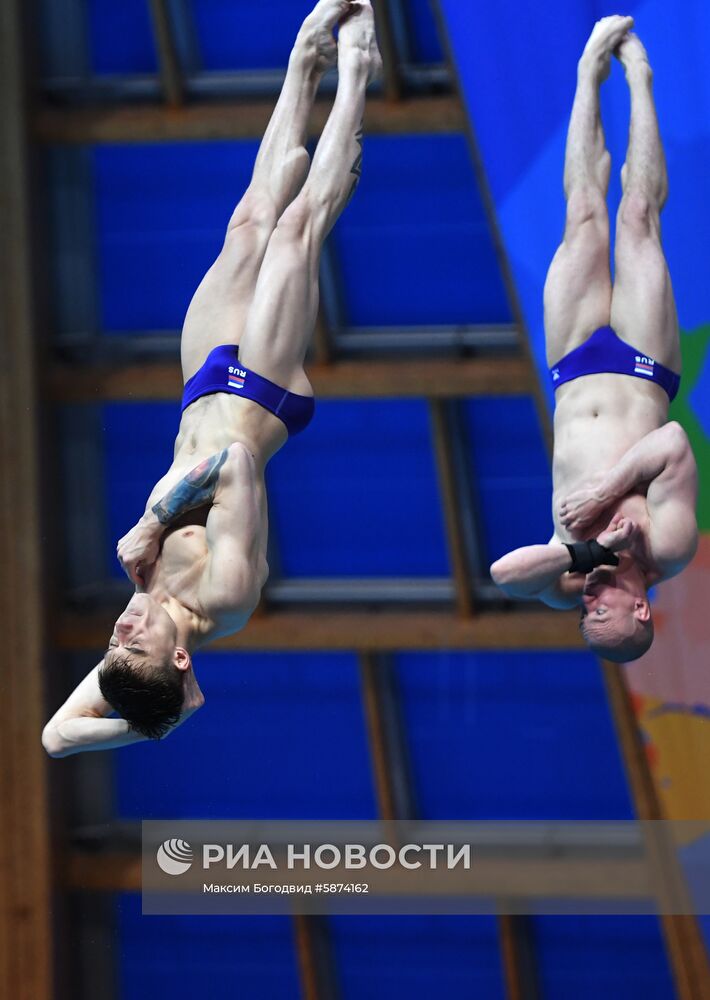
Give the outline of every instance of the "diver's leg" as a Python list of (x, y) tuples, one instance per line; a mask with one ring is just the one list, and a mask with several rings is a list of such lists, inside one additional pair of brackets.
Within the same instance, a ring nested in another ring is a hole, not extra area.
[(612, 323), (619, 336), (650, 357), (679, 373), (681, 362), (677, 315), (670, 276), (661, 244), (660, 214), (668, 193), (667, 172), (652, 92), (652, 74), (645, 50), (637, 36), (629, 34), (618, 49), (618, 57), (624, 66), (631, 96), (631, 118), (627, 159), (622, 171), (623, 194), (617, 217), (615, 257), (615, 279), (611, 309)]
[(297, 393), (310, 394), (311, 390), (303, 369), (304, 358), (314, 328), (317, 312), (319, 259), (324, 240), (355, 190), (360, 176), (362, 155), (362, 122), (367, 84), (381, 64), (376, 41), (373, 11), (369, 2), (353, 2), (349, 13), (340, 28), (338, 43), (339, 84), (333, 108), (317, 147), (307, 180), (300, 193), (282, 215), (270, 239), (258, 279), (256, 291), (240, 347), (240, 358), (246, 367)]
[(183, 326), (181, 346), (183, 376), (185, 381), (198, 370), (211, 350), (220, 344), (240, 342), (268, 241), (280, 216), (301, 188), (308, 172), (309, 158), (305, 148), (309, 115), (323, 72), (335, 62), (337, 52), (333, 29), (350, 7), (350, 0), (320, 0), (302, 26), (291, 54), (283, 87), (260, 147), (249, 187), (230, 218), (222, 250), (200, 284), (189, 306)]
[(609, 255), (609, 226), (606, 199), (610, 169), (610, 158), (606, 147), (600, 112), (599, 90), (609, 71), (612, 52), (632, 23), (632, 19), (616, 16), (603, 19), (596, 24), (579, 61), (577, 85), (568, 131), (564, 172), (564, 188), (567, 205), (564, 238), (549, 267), (544, 291), (545, 325), (548, 364), (552, 366), (562, 357), (581, 343), (597, 328), (608, 324), (610, 319), (611, 287)]

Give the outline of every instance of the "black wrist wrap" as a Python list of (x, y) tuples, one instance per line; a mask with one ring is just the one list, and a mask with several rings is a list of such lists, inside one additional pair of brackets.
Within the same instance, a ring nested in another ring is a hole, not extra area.
[(601, 565), (619, 566), (619, 559), (612, 551), (599, 543), (594, 539), (581, 542), (570, 544), (564, 543), (569, 552), (572, 559), (572, 564), (568, 571), (570, 573), (580, 573), (587, 574), (594, 568)]

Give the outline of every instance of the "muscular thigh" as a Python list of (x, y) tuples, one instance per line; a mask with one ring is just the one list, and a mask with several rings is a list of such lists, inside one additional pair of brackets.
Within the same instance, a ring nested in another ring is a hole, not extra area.
[(671, 280), (660, 240), (660, 232), (656, 225), (637, 225), (639, 219), (625, 220), (620, 210), (615, 253), (615, 280), (612, 298), (611, 323), (619, 336), (637, 349), (678, 373), (682, 369), (677, 315)]
[(246, 366), (294, 392), (307, 395), (313, 391), (302, 367), (316, 321), (318, 306), (318, 273), (321, 241), (311, 230), (309, 218), (298, 202), (287, 209), (272, 236), (259, 274), (256, 291), (240, 347), (240, 356)]
[(544, 293), (544, 307), (547, 360), (550, 367), (589, 337), (594, 330), (610, 322), (611, 296), (608, 226), (605, 206), (600, 206), (598, 213), (590, 212), (587, 204), (574, 204), (570, 199), (565, 236), (553, 259), (547, 275)]
[(199, 369), (212, 349), (221, 344), (241, 342), (254, 295), (260, 267), (275, 221), (266, 214), (257, 217), (244, 211), (242, 204), (238, 208), (228, 229), (222, 249), (195, 292), (186, 314), (181, 337), (181, 355), (183, 378), (185, 382)]

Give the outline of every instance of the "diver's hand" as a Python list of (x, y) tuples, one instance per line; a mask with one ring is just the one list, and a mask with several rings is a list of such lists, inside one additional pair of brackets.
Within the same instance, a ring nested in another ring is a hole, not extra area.
[(570, 533), (581, 531), (593, 523), (608, 506), (611, 500), (605, 493), (603, 489), (603, 481), (601, 477), (597, 477), (562, 498), (559, 503), (558, 510), (560, 521)]
[(129, 532), (120, 539), (117, 545), (117, 556), (122, 568), (132, 582), (140, 587), (144, 584), (145, 574), (146, 569), (155, 563), (159, 554), (160, 542), (164, 528), (153, 514), (142, 518)]
[(608, 527), (596, 537), (596, 541), (614, 553), (630, 547), (638, 533), (638, 528), (635, 522), (617, 513), (612, 519)]

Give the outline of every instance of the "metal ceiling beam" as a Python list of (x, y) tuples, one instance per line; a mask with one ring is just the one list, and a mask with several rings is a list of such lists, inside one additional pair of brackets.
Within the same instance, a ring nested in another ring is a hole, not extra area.
[[(424, 354), (438, 356), (445, 352), (459, 354), (470, 351), (480, 354), (513, 353), (520, 345), (518, 329), (512, 324), (467, 324), (431, 326), (415, 325), (371, 327), (347, 327), (338, 273), (331, 252), (320, 273), (322, 320), (339, 354), (400, 356), (404, 354)], [(70, 325), (65, 321), (55, 340), (59, 353), (63, 359), (84, 363), (115, 362), (126, 364), (132, 359), (171, 360), (180, 355), (180, 332), (176, 330), (97, 334), (94, 325), (78, 323)], [(65, 281), (65, 285), (76, 293), (77, 282)], [(66, 309), (76, 310), (75, 304), (67, 302)], [(83, 315), (93, 315), (85, 310)]]
[[(459, 398), (471, 396), (504, 396), (530, 394), (534, 376), (524, 358), (502, 357), (408, 359), (355, 361), (339, 360), (327, 365), (312, 365), (307, 372), (318, 398)], [(44, 389), (55, 402), (68, 403), (90, 402), (179, 400), (183, 385), (179, 363), (156, 363), (73, 366), (58, 363), (46, 372)]]
[(269, 601), (275, 604), (413, 604), (450, 605), (454, 598), (454, 588), (450, 577), (414, 578), (407, 577), (369, 578), (293, 578), (277, 580), (267, 583), (266, 590)]
[[(491, 855), (509, 850), (529, 858), (590, 860), (594, 858), (602, 862), (626, 860), (643, 861), (645, 831), (641, 823), (628, 820), (594, 822), (554, 820), (502, 821), (483, 820), (479, 821), (452, 821), (446, 824), (448, 834), (459, 840), (463, 835), (477, 853)], [(103, 821), (74, 826), (68, 836), (74, 849), (120, 855), (139, 850), (142, 842), (142, 829), (140, 820), (115, 819), (109, 824)], [(405, 823), (409, 837), (414, 836), (434, 842), (442, 832), (441, 821), (416, 818)], [(668, 825), (668, 831), (692, 837), (703, 835), (702, 821), (680, 822)]]
[[(253, 618), (242, 633), (220, 639), (209, 646), (213, 650), (353, 650), (381, 652), (403, 650), (571, 650), (583, 648), (576, 615), (532, 608), (528, 610), (483, 611), (474, 618), (464, 619), (446, 612), (418, 610), (408, 611), (276, 611)], [(65, 612), (58, 620), (54, 635), (57, 648), (69, 651), (87, 650), (97, 653), (104, 649), (115, 620), (123, 606), (117, 605), (110, 609), (92, 612)]]
[[(271, 101), (227, 102), (189, 105), (176, 109), (154, 104), (70, 108), (46, 105), (37, 108), (34, 117), (34, 136), (39, 141), (52, 144), (90, 144), (174, 141), (206, 141), (220, 139), (262, 139), (273, 110)], [(466, 115), (457, 96), (411, 97), (396, 104), (375, 96), (367, 102), (364, 127), (367, 134), (377, 135), (462, 133), (465, 129)], [(311, 137), (321, 135), (332, 106), (330, 101), (318, 100), (311, 116), (309, 133)]]
[[(280, 563), (278, 551), (270, 549), (269, 563), (271, 575), (264, 592), (267, 604), (273, 606), (291, 606), (305, 612), (309, 605), (330, 606), (349, 606), (349, 610), (354, 610), (353, 605), (367, 606), (376, 605), (384, 611), (383, 605), (406, 607), (411, 610), (416, 606), (425, 605), (430, 608), (453, 605), (455, 597), (454, 584), (450, 577), (282, 577), (279, 569)], [(132, 591), (127, 580), (119, 577), (107, 577), (100, 572), (94, 572), (90, 581), (83, 580), (66, 591), (66, 609), (86, 611), (129, 601)], [(499, 589), (487, 578), (473, 579), (476, 607), (492, 610), (500, 609), (505, 602)], [(73, 573), (76, 577), (81, 568), (74, 568)]]
[(343, 353), (358, 354), (389, 352), (395, 353), (419, 351), (430, 352), (474, 350), (483, 351), (511, 351), (519, 349), (520, 343), (517, 328), (511, 324), (462, 324), (458, 325), (424, 326), (352, 327), (343, 330), (335, 337), (338, 350)]
[[(279, 68), (269, 69), (199, 70), (199, 56), (190, 37), (189, 12), (181, 9), (181, 0), (168, 0), (168, 6), (172, 8), (175, 44), (182, 66), (187, 67), (182, 79), (186, 101), (221, 101), (251, 99), (275, 99), (282, 88), (286, 71)], [(154, 74), (103, 74), (93, 77), (87, 72), (77, 73), (65, 62), (40, 82), (40, 92), (47, 103), (65, 106), (114, 105), (136, 102), (155, 102), (161, 99), (161, 82)], [(425, 96), (432, 93), (451, 93), (453, 80), (447, 66), (443, 64), (425, 65), (402, 61), (398, 68), (404, 92), (410, 96)], [(322, 79), (319, 90), (321, 95), (333, 97), (337, 88), (337, 71), (328, 71)], [(371, 88), (373, 95), (381, 96), (383, 87), (375, 81)], [(62, 72), (62, 65), (68, 67)]]

